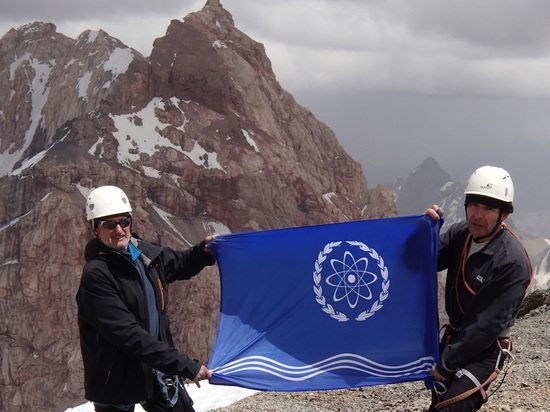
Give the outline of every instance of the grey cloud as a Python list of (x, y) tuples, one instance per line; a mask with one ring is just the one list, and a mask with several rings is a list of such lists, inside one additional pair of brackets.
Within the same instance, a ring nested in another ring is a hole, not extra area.
[(99, 18), (107, 20), (136, 15), (148, 15), (169, 14), (177, 11), (195, 2), (188, 0), (163, 0), (159, 2), (147, 0), (97, 0), (91, 1), (69, 0), (54, 0), (50, 1), (36, 0), (19, 0), (15, 1), (4, 1), (1, 10), (0, 20), (9, 21), (17, 21), (26, 20), (30, 21), (41, 20), (55, 23), (60, 21), (73, 20), (78, 21)]
[(483, 48), (485, 52), (492, 50), (496, 53), (502, 53), (506, 55), (538, 55), (543, 52), (547, 52), (550, 44), (550, 26), (548, 18), (550, 14), (550, 2), (543, 0), (527, 0), (523, 1), (501, 0), (468, 1), (464, 2), (451, 1), (425, 0), (411, 2), (401, 0), (402, 11), (399, 15), (401, 23), (405, 25), (413, 32), (426, 36), (439, 36), (444, 39), (462, 41), (473, 46)]

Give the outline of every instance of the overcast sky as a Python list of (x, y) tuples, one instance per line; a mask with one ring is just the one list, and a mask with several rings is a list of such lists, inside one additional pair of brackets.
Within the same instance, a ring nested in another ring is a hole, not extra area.
[[(475, 168), (487, 164), (503, 167), (509, 171), (516, 186), (516, 205), (528, 210), (550, 209), (550, 169), (548, 159), (550, 152), (550, 0), (385, 0), (223, 0), (222, 4), (233, 15), (236, 26), (252, 38), (264, 44), (278, 81), (303, 105), (334, 130), (343, 147), (363, 166), (370, 187), (405, 176), (428, 156), (433, 156), (453, 180), (464, 183)], [(48, 0), (0, 0), (0, 34), (36, 20), (56, 23), (57, 31), (75, 39), (85, 29), (101, 29), (148, 56), (154, 39), (164, 35), (171, 19), (179, 19), (202, 8), (206, 1), (174, 0)]]

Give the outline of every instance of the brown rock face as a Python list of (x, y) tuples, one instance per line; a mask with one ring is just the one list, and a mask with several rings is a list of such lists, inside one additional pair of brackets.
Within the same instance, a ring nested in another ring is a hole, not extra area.
[[(148, 59), (104, 33), (86, 31), (74, 40), (56, 32), (53, 24), (34, 23), (9, 32), (0, 41), (0, 311), (0, 386), (0, 411), (60, 411), (84, 402), (81, 364), (74, 298), (82, 269), (84, 246), (91, 233), (84, 219), (84, 199), (90, 188), (110, 183), (122, 187), (133, 202), (136, 232), (148, 239), (179, 249), (201, 240), (206, 234), (262, 230), (396, 216), (392, 194), (382, 186), (369, 190), (360, 166), (341, 148), (333, 132), (297, 102), (277, 82), (263, 47), (235, 28), (231, 15), (215, 0), (209, 0), (202, 10), (170, 24), (166, 36), (156, 40)], [(217, 269), (210, 269), (191, 281), (171, 286), (173, 332), (179, 349), (206, 363), (215, 337), (219, 297)]]

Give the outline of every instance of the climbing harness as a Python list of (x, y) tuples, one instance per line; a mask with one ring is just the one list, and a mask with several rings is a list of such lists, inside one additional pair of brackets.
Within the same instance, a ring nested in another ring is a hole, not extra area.
[(165, 400), (169, 403), (170, 407), (174, 407), (178, 400), (179, 377), (174, 375), (167, 375), (159, 371), (155, 371), (155, 375), (160, 386), (161, 392)]
[[(480, 391), (482, 398), (482, 403), (487, 402), (488, 398), (494, 394), (499, 389), (503, 382), (508, 371), (515, 361), (515, 358), (511, 351), (511, 338), (501, 338), (497, 339), (497, 343), (499, 350), (494, 372), (488, 377), (486, 381), (482, 383), (469, 371), (463, 368), (457, 371), (455, 375), (459, 379), (464, 376), (471, 380), (474, 384), (474, 388), (466, 391), (461, 394), (438, 403), (434, 406), (438, 410), (463, 400), (475, 393), (475, 392)], [(447, 387), (444, 383), (436, 381), (434, 384), (434, 390), (441, 399), (447, 391)], [(484, 388), (494, 381), (499, 375), (503, 375), (502, 379), (498, 386), (489, 395)], [(507, 347), (503, 347), (501, 341), (505, 341)]]

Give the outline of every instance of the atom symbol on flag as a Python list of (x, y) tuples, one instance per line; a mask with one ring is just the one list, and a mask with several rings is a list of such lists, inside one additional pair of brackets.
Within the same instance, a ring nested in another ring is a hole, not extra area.
[(373, 295), (369, 287), (372, 283), (376, 282), (378, 278), (374, 273), (367, 271), (368, 265), (368, 259), (365, 257), (355, 260), (354, 256), (348, 251), (346, 251), (342, 260), (332, 259), (330, 262), (333, 269), (334, 273), (327, 277), (326, 283), (335, 288), (333, 299), (336, 302), (346, 299), (351, 309), (355, 308), (360, 298), (367, 300), (371, 300)]

